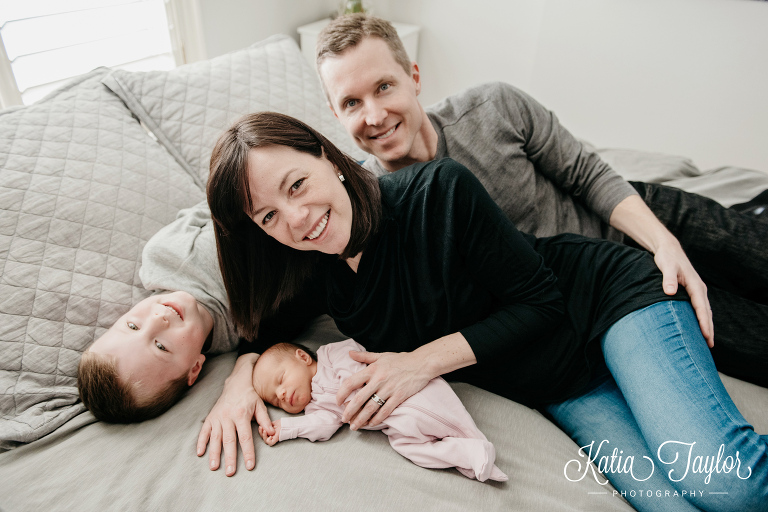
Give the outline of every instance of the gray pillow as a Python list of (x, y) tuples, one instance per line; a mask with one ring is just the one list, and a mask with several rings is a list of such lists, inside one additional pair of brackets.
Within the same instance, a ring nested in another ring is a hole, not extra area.
[(0, 111), (0, 450), (37, 439), (84, 410), (76, 390), (76, 370), (81, 352), (134, 303), (148, 295), (138, 277), (142, 246), (160, 228), (174, 219), (176, 212), (203, 199), (202, 191), (161, 145), (156, 143), (123, 105), (100, 81), (110, 71), (104, 67), (81, 77), (32, 106)]
[(581, 141), (589, 150), (597, 152), (603, 160), (607, 162), (615, 171), (628, 181), (640, 181), (648, 183), (663, 183), (674, 180), (698, 176), (702, 173), (689, 158), (661, 153), (627, 149), (611, 148), (596, 148), (587, 142)]
[(220, 135), (234, 120), (247, 113), (266, 110), (277, 111), (300, 119), (319, 131), (340, 148), (357, 160), (365, 159), (365, 154), (355, 146), (328, 107), (315, 71), (308, 65), (295, 42), (286, 35), (276, 35), (245, 49), (209, 60), (187, 65), (168, 71), (135, 72), (115, 70), (102, 81), (121, 98), (129, 108), (157, 137), (182, 166), (186, 169), (203, 185), (207, 182), (210, 157), (214, 145)]

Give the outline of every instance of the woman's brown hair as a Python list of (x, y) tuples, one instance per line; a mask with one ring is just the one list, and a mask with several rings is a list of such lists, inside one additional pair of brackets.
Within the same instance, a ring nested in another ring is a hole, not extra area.
[(248, 154), (251, 149), (276, 145), (283, 146), (320, 158), (324, 155), (345, 176), (344, 184), (351, 200), (353, 217), (350, 241), (340, 258), (345, 259), (356, 255), (363, 250), (372, 235), (377, 231), (381, 215), (380, 190), (376, 178), (351, 158), (343, 153), (317, 131), (295, 118), (274, 112), (262, 112), (246, 115), (235, 122), (216, 142), (211, 158), (207, 195), (213, 221), (220, 267), (230, 303), (230, 311), (239, 335), (252, 341), (257, 338), (260, 320), (276, 311), (281, 303), (299, 293), (305, 280), (317, 270), (317, 263), (324, 257), (320, 253), (295, 250), (281, 244), (266, 234), (245, 212), (252, 211), (248, 174)]

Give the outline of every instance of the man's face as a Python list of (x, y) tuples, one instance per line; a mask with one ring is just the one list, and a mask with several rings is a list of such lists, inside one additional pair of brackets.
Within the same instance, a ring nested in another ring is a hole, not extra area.
[(213, 326), (212, 316), (187, 292), (174, 292), (169, 294), (154, 295), (139, 302), (124, 315), (103, 335), (92, 344), (88, 351), (115, 357), (117, 362), (117, 371), (121, 378), (131, 383), (140, 382), (141, 394), (151, 396), (183, 375), (187, 376), (188, 385), (194, 383), (205, 359), (201, 352), (203, 345)]
[(369, 37), (339, 55), (325, 58), (319, 69), (332, 110), (361, 149), (376, 156), (387, 170), (393, 171), (416, 162), (432, 159), (435, 150), (429, 147), (425, 133), (433, 129), (417, 98), (421, 88), (418, 66), (413, 62), (410, 75), (397, 63), (385, 41), (377, 37)]

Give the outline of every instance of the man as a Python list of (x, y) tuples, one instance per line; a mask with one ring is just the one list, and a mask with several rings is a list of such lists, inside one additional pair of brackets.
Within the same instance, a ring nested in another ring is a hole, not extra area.
[(330, 108), (359, 147), (372, 155), (363, 165), (378, 175), (421, 161), (449, 157), (463, 163), (479, 177), (494, 199), (521, 230), (543, 237), (567, 231), (639, 245), (652, 252), (662, 273), (665, 293), (673, 294), (680, 283), (690, 295), (703, 333), (711, 347), (714, 341), (712, 302), (718, 330), (718, 347), (712, 351), (720, 371), (768, 387), (768, 353), (757, 343), (768, 329), (768, 222), (724, 208), (711, 200), (670, 187), (641, 183), (627, 183), (561, 126), (554, 115), (529, 96), (507, 84), (486, 84), (453, 96), (425, 111), (418, 101), (421, 86), (419, 65), (410, 61), (394, 28), (384, 20), (362, 14), (336, 18), (318, 37), (317, 66)]

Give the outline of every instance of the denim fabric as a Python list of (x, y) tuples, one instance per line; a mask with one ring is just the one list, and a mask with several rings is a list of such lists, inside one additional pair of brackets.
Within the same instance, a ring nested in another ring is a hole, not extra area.
[[(668, 300), (631, 313), (614, 324), (600, 341), (609, 375), (599, 376), (586, 394), (545, 408), (546, 414), (577, 442), (622, 495), (638, 510), (648, 511), (719, 510), (768, 510), (768, 436), (759, 436), (737, 410), (720, 380), (690, 303)], [(577, 456), (565, 469), (571, 479), (577, 478), (586, 458)], [(588, 478), (601, 477), (589, 473)]]
[[(693, 265), (707, 286), (715, 330), (715, 347), (711, 353), (719, 371), (768, 388), (768, 273), (768, 222), (757, 217), (726, 208), (715, 201), (671, 187), (655, 184), (630, 182), (656, 216), (678, 239)], [(625, 239), (628, 245), (638, 246), (630, 239)]]

